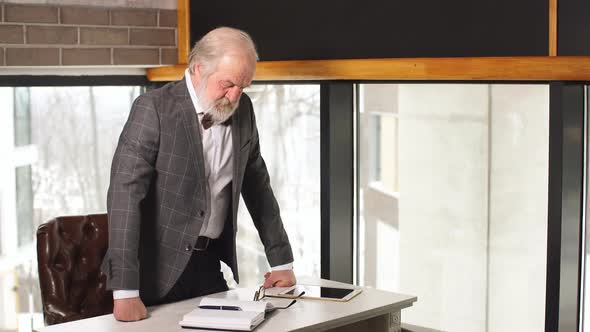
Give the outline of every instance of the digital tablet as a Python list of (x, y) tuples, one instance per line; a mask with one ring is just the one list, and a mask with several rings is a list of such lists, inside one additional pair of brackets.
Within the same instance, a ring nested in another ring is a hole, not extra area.
[[(295, 285), (281, 291), (273, 296), (289, 298), (297, 298), (318, 299), (336, 301), (348, 301), (362, 292), (362, 289), (339, 288), (308, 285)], [(304, 291), (305, 293), (301, 295)]]

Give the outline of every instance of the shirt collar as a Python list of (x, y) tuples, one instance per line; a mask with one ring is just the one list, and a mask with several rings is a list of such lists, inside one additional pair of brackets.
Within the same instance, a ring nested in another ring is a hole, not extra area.
[(196, 92), (192, 83), (192, 81), (189, 69), (187, 68), (185, 71), (185, 79), (188, 91), (192, 102), (197, 114), (203, 114), (204, 111), (201, 109), (198, 97), (197, 96)]

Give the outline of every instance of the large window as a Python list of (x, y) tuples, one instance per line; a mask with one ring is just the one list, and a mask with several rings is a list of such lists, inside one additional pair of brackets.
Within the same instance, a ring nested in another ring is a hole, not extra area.
[[(0, 331), (30, 331), (32, 325), (42, 325), (41, 307), (34, 242), (36, 229), (40, 224), (57, 216), (106, 212), (106, 195), (112, 158), (120, 133), (127, 118), (133, 101), (145, 88), (138, 86), (98, 86), (94, 87), (34, 87), (0, 88), (0, 106), (5, 112), (0, 112), (0, 152), (6, 161), (0, 164), (0, 246)], [(284, 225), (292, 243), (295, 259), (295, 270), (298, 275), (319, 275), (320, 220), (319, 85), (254, 85), (247, 92), (252, 98), (257, 118), (261, 147), (271, 178), (272, 186), (280, 206)], [(261, 283), (268, 266), (261, 243), (245, 206), (241, 203), (239, 216), (238, 247), (242, 285), (253, 285)]]
[(116, 143), (133, 101), (144, 88), (137, 86), (101, 86), (97, 87), (36, 87), (0, 88), (0, 125), (0, 153), (3, 157), (0, 169), (0, 242), (1, 246), (0, 269), (0, 331), (30, 331), (32, 325), (42, 325), (41, 307), (34, 242), (36, 229), (40, 224), (57, 216), (105, 212), (110, 167)]
[[(252, 98), (260, 138), (261, 152), (270, 174), (271, 184), (281, 210), (281, 216), (292, 246), (294, 257), (294, 271), (298, 275), (320, 276), (320, 119), (319, 115), (320, 103), (320, 85), (254, 85), (245, 92)], [(238, 242), (238, 257), (240, 268), (240, 286), (254, 286), (262, 283), (264, 273), (270, 269), (256, 230), (245, 206), (241, 200), (239, 209)]]
[(367, 84), (359, 86), (359, 246), (358, 280), (362, 285), (416, 295), (419, 301), (402, 313), (402, 320), (407, 323), (448, 331), (543, 331), (545, 324), (545, 297), (546, 283), (549, 93), (547, 85), (427, 84)]

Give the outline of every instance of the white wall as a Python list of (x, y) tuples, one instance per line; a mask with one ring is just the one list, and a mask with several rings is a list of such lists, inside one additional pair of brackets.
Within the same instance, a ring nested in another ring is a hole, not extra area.
[(492, 91), (491, 147), (492, 147), (490, 194), (490, 264), (489, 331), (544, 331), (546, 269), (548, 164), (549, 86), (531, 85), (494, 85)]
[(488, 137), (488, 94), (487, 85), (401, 85), (399, 89), (400, 134), (399, 143), (400, 198), (399, 203), (401, 274), (400, 291), (418, 296), (418, 301), (412, 309), (403, 311), (403, 322), (452, 331), (485, 331), (487, 209)]

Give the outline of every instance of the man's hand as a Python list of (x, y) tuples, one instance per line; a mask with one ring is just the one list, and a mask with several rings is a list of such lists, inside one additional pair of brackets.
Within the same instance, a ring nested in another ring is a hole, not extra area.
[(275, 287), (273, 286), (282, 287), (288, 287), (292, 286), (296, 284), (296, 278), (293, 270), (289, 269), (290, 270), (280, 270), (276, 271), (268, 272), (264, 275), (265, 281), (263, 285), (266, 288)]
[(116, 299), (115, 298), (114, 303), (113, 314), (116, 320), (121, 321), (129, 322), (130, 321), (136, 321), (144, 319), (147, 317), (147, 310), (145, 306), (139, 297), (134, 298)]

